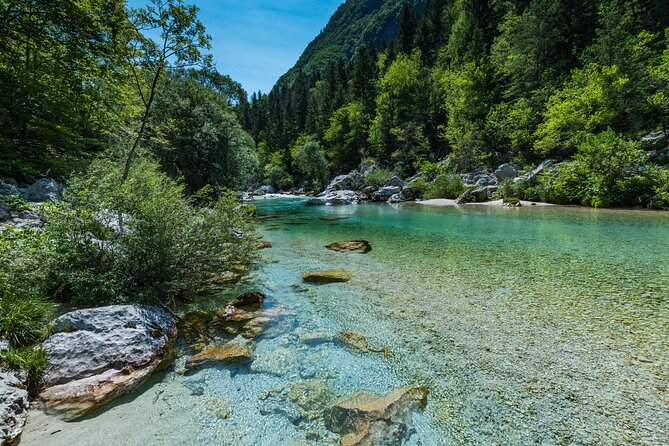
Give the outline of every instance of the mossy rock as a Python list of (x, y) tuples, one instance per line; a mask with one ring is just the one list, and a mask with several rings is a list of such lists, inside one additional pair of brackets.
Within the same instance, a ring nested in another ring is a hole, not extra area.
[(352, 275), (350, 271), (343, 269), (339, 269), (337, 270), (329, 270), (317, 272), (312, 272), (303, 274), (303, 279), (305, 282), (317, 284), (327, 284), (332, 283), (347, 282), (351, 279)]

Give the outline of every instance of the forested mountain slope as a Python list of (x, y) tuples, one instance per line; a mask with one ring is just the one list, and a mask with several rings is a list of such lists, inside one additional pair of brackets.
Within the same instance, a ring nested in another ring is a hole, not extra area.
[[(336, 11), (325, 28), (306, 48), (294, 67), (285, 75), (279, 83), (293, 80), (298, 71), (310, 72), (323, 70), (328, 62), (342, 58), (348, 61), (358, 47), (372, 43), (378, 47), (393, 40), (396, 34), (400, 15), (406, 0), (347, 0)], [(410, 0), (407, 4), (415, 9), (424, 4), (424, 0)]]
[[(647, 133), (667, 129), (669, 114), (669, 3), (664, 0), (428, 0), (424, 6), (406, 2), (395, 26), (395, 38), (383, 48), (362, 43), (371, 36), (368, 31), (394, 28), (366, 27), (363, 21), (344, 20), (355, 6), (378, 9), (362, 16), (378, 24), (398, 2), (347, 2), (297, 64), (291, 82), (280, 81), (269, 95), (254, 96), (243, 114), (243, 124), (256, 139), (266, 180), (279, 187), (300, 186), (319, 188), (334, 174), (348, 172), (366, 158), (374, 159), (390, 172), (406, 177), (436, 163), (458, 172), (510, 162), (522, 167), (535, 165), (548, 158), (566, 162), (562, 178), (548, 182), (565, 186), (565, 191), (543, 191), (537, 198), (596, 205), (648, 203), (648, 184), (638, 184), (648, 179), (647, 163), (662, 165), (664, 158), (640, 148), (639, 139)], [(615, 172), (587, 187), (581, 185), (598, 174), (589, 170), (598, 164), (601, 172)], [(335, 58), (346, 53), (358, 41), (353, 58)], [(632, 180), (630, 172), (642, 172)], [(325, 68), (313, 70), (327, 60)]]

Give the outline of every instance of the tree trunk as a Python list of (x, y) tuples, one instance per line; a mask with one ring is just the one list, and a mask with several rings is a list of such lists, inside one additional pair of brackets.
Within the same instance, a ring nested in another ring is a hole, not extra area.
[(128, 155), (125, 165), (122, 180), (122, 184), (127, 180), (135, 157), (148, 122), (152, 105), (154, 100), (158, 81), (162, 70), (162, 66), (159, 66), (155, 74), (151, 87), (149, 99), (146, 105), (144, 114), (142, 118), (140, 129), (135, 139), (133, 146)]

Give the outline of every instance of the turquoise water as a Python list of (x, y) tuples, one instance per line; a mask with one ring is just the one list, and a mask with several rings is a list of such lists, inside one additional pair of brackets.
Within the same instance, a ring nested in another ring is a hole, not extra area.
[[(255, 344), (254, 361), (247, 367), (215, 367), (184, 376), (178, 372), (186, 357), (131, 396), (83, 421), (69, 424), (33, 411), (22, 445), (104, 445), (194, 444), (257, 445), (335, 445), (340, 437), (326, 430), (320, 413), (337, 398), (363, 390), (383, 394), (407, 385), (426, 385), (430, 390), (427, 408), (412, 417), (409, 445), (669, 445), (669, 214), (556, 207), (535, 208), (445, 207), (370, 205), (331, 207), (306, 207), (301, 200), (259, 200), (258, 213), (263, 219), (261, 233), (274, 247), (265, 251), (263, 266), (238, 290), (199, 302), (198, 307), (218, 308), (238, 291), (257, 288), (270, 296), (267, 306), (278, 315)], [(339, 268), (351, 270), (351, 282), (318, 286), (304, 285), (300, 277), (304, 272)], [(330, 242), (367, 239), (374, 249), (368, 254), (331, 252), (323, 247)], [(342, 331), (366, 336), (371, 352), (357, 350), (329, 341)]]

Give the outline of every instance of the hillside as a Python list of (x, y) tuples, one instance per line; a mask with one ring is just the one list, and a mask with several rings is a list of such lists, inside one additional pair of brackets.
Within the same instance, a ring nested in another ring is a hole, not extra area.
[(279, 80), (278, 84), (294, 79), (296, 72), (301, 69), (308, 73), (325, 68), (327, 62), (342, 58), (346, 60), (350, 59), (357, 48), (372, 42), (378, 47), (393, 40), (397, 31), (400, 16), (405, 3), (415, 9), (419, 8), (426, 2), (422, 0), (347, 0), (338, 9), (331, 18), (324, 30), (308, 45), (295, 65)]

